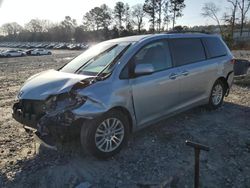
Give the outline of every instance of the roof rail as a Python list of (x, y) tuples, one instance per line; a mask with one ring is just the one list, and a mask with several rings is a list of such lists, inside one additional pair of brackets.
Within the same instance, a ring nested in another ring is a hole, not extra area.
[(193, 33), (202, 34), (200, 33), (207, 34), (214, 34), (214, 33), (203, 31), (205, 30), (200, 31), (194, 30), (184, 30), (180, 31), (176, 30), (171, 30), (173, 31), (169, 31), (165, 33), (168, 34), (183, 33), (183, 34), (186, 33)]

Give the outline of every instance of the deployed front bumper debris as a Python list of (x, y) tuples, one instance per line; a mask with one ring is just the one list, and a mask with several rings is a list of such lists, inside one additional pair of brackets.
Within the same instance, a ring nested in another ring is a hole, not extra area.
[(56, 144), (56, 140), (51, 135), (47, 134), (43, 134), (38, 131), (38, 130), (25, 126), (23, 127), (28, 134), (30, 134), (34, 135), (35, 140), (45, 147), (53, 150), (57, 150)]
[(20, 100), (14, 104), (13, 108), (13, 112), (12, 114), (13, 118), (19, 122), (24, 125), (24, 129), (28, 132), (32, 132), (35, 136), (36, 140), (37, 140), (41, 143), (48, 148), (52, 149), (56, 149), (56, 142), (59, 141), (64, 140), (69, 137), (76, 134), (77, 132), (79, 133), (80, 126), (77, 126), (82, 119), (78, 118), (76, 121), (74, 114), (69, 110), (58, 111), (49, 113), (46, 112), (44, 106), (44, 102), (40, 101), (32, 100)]

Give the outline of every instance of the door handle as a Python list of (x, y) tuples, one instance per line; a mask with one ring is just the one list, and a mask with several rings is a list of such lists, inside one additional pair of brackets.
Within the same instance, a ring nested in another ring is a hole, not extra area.
[(175, 73), (171, 73), (169, 77), (169, 78), (173, 80), (177, 78), (179, 76)]
[(183, 70), (181, 74), (184, 76), (186, 76), (190, 73), (188, 71), (184, 70), (184, 72)]

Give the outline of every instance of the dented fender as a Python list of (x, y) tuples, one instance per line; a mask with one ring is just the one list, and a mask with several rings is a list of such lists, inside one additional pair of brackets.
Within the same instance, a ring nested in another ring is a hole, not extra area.
[(72, 110), (72, 112), (75, 116), (76, 118), (80, 118), (93, 119), (98, 116), (108, 111), (108, 107), (103, 103), (102, 102), (90, 97), (87, 97), (87, 99), (85, 103), (81, 106), (77, 108)]

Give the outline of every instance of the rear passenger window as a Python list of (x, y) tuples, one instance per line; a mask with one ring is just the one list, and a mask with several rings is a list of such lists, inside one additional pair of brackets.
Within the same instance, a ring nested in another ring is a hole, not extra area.
[(225, 46), (221, 41), (220, 39), (216, 37), (217, 38), (213, 37), (208, 37), (210, 38), (206, 38), (202, 39), (207, 49), (208, 53), (208, 58), (211, 58), (223, 56), (227, 54), (227, 50)]
[(176, 66), (179, 66), (192, 63), (195, 62), (201, 61), (206, 59), (204, 48), (200, 39), (198, 38), (192, 38), (194, 39), (188, 38), (184, 38), (186, 39), (174, 39), (170, 40), (171, 49), (173, 60)]

